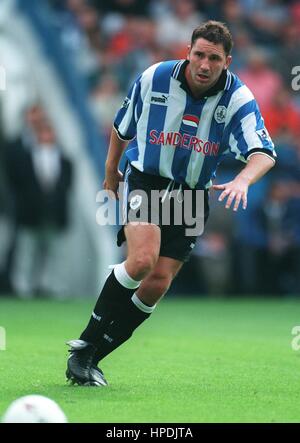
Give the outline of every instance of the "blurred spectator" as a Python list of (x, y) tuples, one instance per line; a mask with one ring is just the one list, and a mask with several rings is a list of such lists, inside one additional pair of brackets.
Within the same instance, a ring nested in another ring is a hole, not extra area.
[(102, 130), (106, 134), (107, 144), (109, 141), (110, 134), (111, 132), (112, 122), (123, 98), (123, 96), (119, 89), (119, 85), (115, 78), (111, 75), (104, 75), (101, 79), (91, 95), (91, 105), (93, 113), (95, 117), (99, 123)]
[(193, 253), (193, 259), (197, 268), (195, 275), (197, 289), (205, 284), (205, 293), (211, 296), (218, 296), (228, 294), (231, 288), (230, 280), (231, 274), (230, 240), (226, 237), (224, 233), (216, 231), (214, 232), (210, 231), (201, 238), (197, 243)]
[[(210, 191), (210, 212), (212, 215), (209, 219), (203, 234), (197, 241), (192, 253), (191, 260), (183, 267), (182, 272), (175, 280), (173, 284), (172, 291), (179, 293), (191, 292), (197, 295), (201, 294), (213, 296), (221, 296), (230, 294), (233, 288), (232, 275), (232, 250), (233, 232), (232, 228), (234, 215), (231, 211), (225, 211), (218, 200), (218, 196), (216, 192)], [(226, 173), (220, 171), (219, 182), (223, 182), (229, 179)]]
[(13, 229), (10, 198), (9, 190), (5, 178), (5, 161), (4, 154), (6, 141), (0, 125), (0, 236), (1, 240), (0, 245), (0, 294), (2, 293), (6, 295), (10, 290), (10, 286), (8, 277), (10, 257), (10, 253), (12, 248), (13, 238)]
[(56, 11), (58, 25), (62, 43), (68, 54), (74, 62), (77, 70), (86, 80), (89, 87), (92, 88), (98, 79), (99, 72), (101, 68), (101, 57), (98, 57), (105, 45), (104, 38), (100, 30), (101, 18), (97, 10), (91, 3), (84, 0), (66, 0), (66, 8), (60, 11)]
[(103, 13), (109, 14), (113, 13), (117, 13), (123, 16), (138, 16), (142, 17), (147, 15), (148, 11), (149, 4), (149, 0), (142, 0), (144, 1), (136, 0), (93, 0), (93, 4)]
[(248, 66), (244, 69), (238, 72), (238, 74), (242, 81), (249, 87), (256, 99), (261, 109), (261, 112), (264, 114), (266, 108), (270, 106), (273, 98), (282, 84), (282, 80), (279, 74), (274, 70), (270, 66), (266, 52), (261, 49), (253, 48), (248, 53)]
[(157, 24), (157, 42), (163, 47), (169, 47), (172, 52), (172, 58), (186, 58), (187, 52), (187, 46), (190, 42), (190, 38), (191, 30), (195, 29), (199, 24), (205, 20), (205, 17), (197, 9), (195, 0), (187, 0), (183, 1), (179, 0), (170, 0), (169, 5), (170, 9), (167, 13), (163, 14), (156, 18)]
[(232, 292), (238, 295), (265, 295), (269, 292), (266, 275), (269, 270), (267, 264), (267, 233), (263, 222), (263, 218), (260, 213), (272, 176), (262, 178), (258, 183), (250, 187), (248, 195), (248, 203), (246, 211), (239, 210), (233, 218), (231, 227), (232, 233), (231, 253), (232, 255), (232, 268), (231, 272), (232, 282)]
[(299, 295), (300, 291), (300, 186), (299, 182), (288, 181), (279, 181), (272, 184), (263, 208), (263, 212), (268, 241), (268, 260), (269, 292), (274, 294)]
[(265, 108), (265, 113), (264, 118), (266, 126), (271, 135), (277, 143), (295, 144), (299, 142), (300, 132), (300, 111), (293, 103), (290, 92), (285, 87), (281, 87), (273, 97), (269, 106)]
[(249, 26), (245, 17), (245, 13), (240, 2), (236, 0), (226, 0), (222, 3), (221, 12), (221, 20), (226, 23), (230, 23), (230, 29), (233, 37), (234, 43), (232, 55), (234, 56), (229, 69), (234, 72), (247, 68), (248, 62), (248, 54), (254, 46), (253, 43), (253, 37)]
[[(300, 29), (300, 25), (295, 22), (290, 21), (285, 28), (282, 34), (281, 47), (275, 56), (273, 64), (276, 69), (280, 72), (282, 76), (286, 86), (288, 88), (293, 92), (291, 87), (292, 77), (292, 67), (300, 65), (299, 52)], [(294, 96), (299, 96), (299, 91), (295, 91)], [(300, 100), (299, 105), (300, 107)]]
[(220, 7), (220, 3), (219, 0), (198, 0), (197, 2), (198, 8), (208, 19), (212, 19), (220, 21), (224, 20)]
[(222, 18), (226, 23), (230, 23), (230, 30), (232, 34), (234, 42), (234, 45), (236, 45), (236, 40), (241, 32), (249, 32), (249, 27), (245, 19), (244, 15), (244, 11), (240, 3), (236, 0), (226, 0), (222, 2)]
[(132, 35), (134, 43), (132, 49), (122, 58), (124, 59), (118, 61), (115, 67), (115, 74), (118, 80), (121, 90), (124, 91), (128, 89), (128, 83), (135, 81), (136, 77), (148, 67), (165, 59), (171, 58), (171, 54), (168, 48), (163, 48), (157, 44), (156, 35), (156, 26), (154, 22), (148, 19), (143, 18), (138, 21), (134, 27), (134, 32)]
[(251, 34), (244, 29), (241, 29), (237, 34), (235, 38), (234, 45), (232, 53), (233, 57), (232, 62), (229, 69), (233, 72), (238, 72), (247, 69), (248, 63), (248, 54), (253, 47), (253, 40)]
[(294, 25), (297, 27), (299, 33), (300, 31), (300, 4), (299, 0), (291, 0), (290, 2), (290, 6), (289, 11), (290, 9), (290, 15)]
[(137, 28), (140, 22), (140, 20), (135, 17), (128, 17), (123, 20), (122, 25), (117, 32), (112, 35), (108, 43), (107, 48), (108, 50), (115, 59), (115, 60), (119, 62), (121, 58), (126, 56), (130, 51), (134, 50), (137, 43), (136, 36), (137, 38)]
[(251, 27), (255, 41), (255, 42), (263, 45), (267, 47), (273, 46), (277, 47), (279, 43), (286, 24), (289, 18), (289, 12), (283, 0), (242, 0), (248, 20), (248, 22)]
[(26, 113), (27, 129), (24, 137), (7, 146), (6, 153), (6, 170), (13, 197), (17, 229), (16, 240), (11, 273), (11, 282), (14, 290), (19, 296), (29, 297), (36, 293), (43, 293), (59, 295), (62, 290), (59, 272), (54, 273), (51, 267), (55, 262), (60, 268), (60, 272), (63, 272), (62, 256), (58, 255), (58, 245), (60, 241), (60, 234), (68, 225), (68, 195), (71, 183), (72, 169), (70, 161), (64, 157), (57, 146), (54, 133), (42, 110), (38, 106), (34, 106)]

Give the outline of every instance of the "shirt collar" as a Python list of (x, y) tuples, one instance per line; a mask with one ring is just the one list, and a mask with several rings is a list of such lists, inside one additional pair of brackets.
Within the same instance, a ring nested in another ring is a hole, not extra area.
[[(227, 90), (230, 88), (232, 80), (232, 74), (226, 69), (222, 71), (222, 72), (216, 84), (206, 91), (198, 99), (209, 97), (215, 95), (219, 92), (223, 90)], [(172, 76), (181, 83), (181, 88), (186, 92), (193, 97), (193, 94), (187, 82), (185, 75), (185, 70), (190, 61), (187, 60), (182, 60), (177, 64), (175, 65)]]

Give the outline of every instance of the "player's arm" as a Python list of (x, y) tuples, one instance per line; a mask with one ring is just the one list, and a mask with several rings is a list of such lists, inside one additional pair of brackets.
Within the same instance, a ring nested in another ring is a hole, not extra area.
[(105, 165), (105, 179), (103, 183), (104, 189), (112, 191), (117, 196), (117, 191), (120, 181), (122, 181), (123, 176), (119, 169), (120, 160), (125, 149), (128, 144), (128, 141), (120, 139), (114, 127), (113, 128), (111, 134), (109, 146), (108, 153)]
[(136, 127), (139, 114), (136, 108), (137, 103), (140, 97), (140, 82), (141, 76), (139, 76), (131, 88), (116, 116), (113, 125), (105, 167), (105, 179), (103, 183), (104, 190), (112, 191), (116, 197), (119, 184), (123, 177), (122, 173), (119, 170), (119, 164), (123, 153), (128, 144), (136, 135)]
[(227, 196), (226, 207), (228, 210), (234, 201), (233, 210), (237, 211), (241, 200), (243, 209), (246, 209), (247, 205), (247, 195), (249, 186), (253, 184), (263, 176), (274, 166), (275, 162), (271, 157), (257, 152), (251, 155), (245, 168), (231, 181), (227, 183), (217, 185), (213, 185), (213, 189), (218, 190), (224, 190), (219, 197), (219, 201), (223, 201)]

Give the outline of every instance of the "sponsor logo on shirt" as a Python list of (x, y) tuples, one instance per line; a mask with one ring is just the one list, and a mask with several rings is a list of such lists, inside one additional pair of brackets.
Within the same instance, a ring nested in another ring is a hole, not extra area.
[(186, 133), (172, 132), (159, 132), (156, 130), (150, 130), (150, 136), (149, 143), (155, 145), (167, 146), (176, 148), (177, 147), (190, 150), (209, 156), (217, 156), (219, 152), (220, 143), (214, 142), (207, 140), (203, 140), (195, 136)]

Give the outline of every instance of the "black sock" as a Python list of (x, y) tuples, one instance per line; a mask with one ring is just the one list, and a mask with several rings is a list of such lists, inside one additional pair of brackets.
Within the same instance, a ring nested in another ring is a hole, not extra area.
[(105, 283), (96, 304), (92, 315), (86, 328), (81, 334), (80, 339), (93, 344), (97, 347), (105, 332), (108, 328), (109, 324), (113, 321), (116, 314), (122, 308), (124, 304), (126, 305), (128, 300), (131, 300), (131, 297), (135, 291), (135, 289), (129, 289), (120, 284), (118, 280), (116, 279), (114, 270), (112, 271)]
[(113, 321), (105, 331), (97, 345), (98, 350), (96, 355), (97, 363), (130, 338), (135, 329), (143, 323), (152, 313), (145, 313), (136, 306), (130, 298), (119, 308)]

